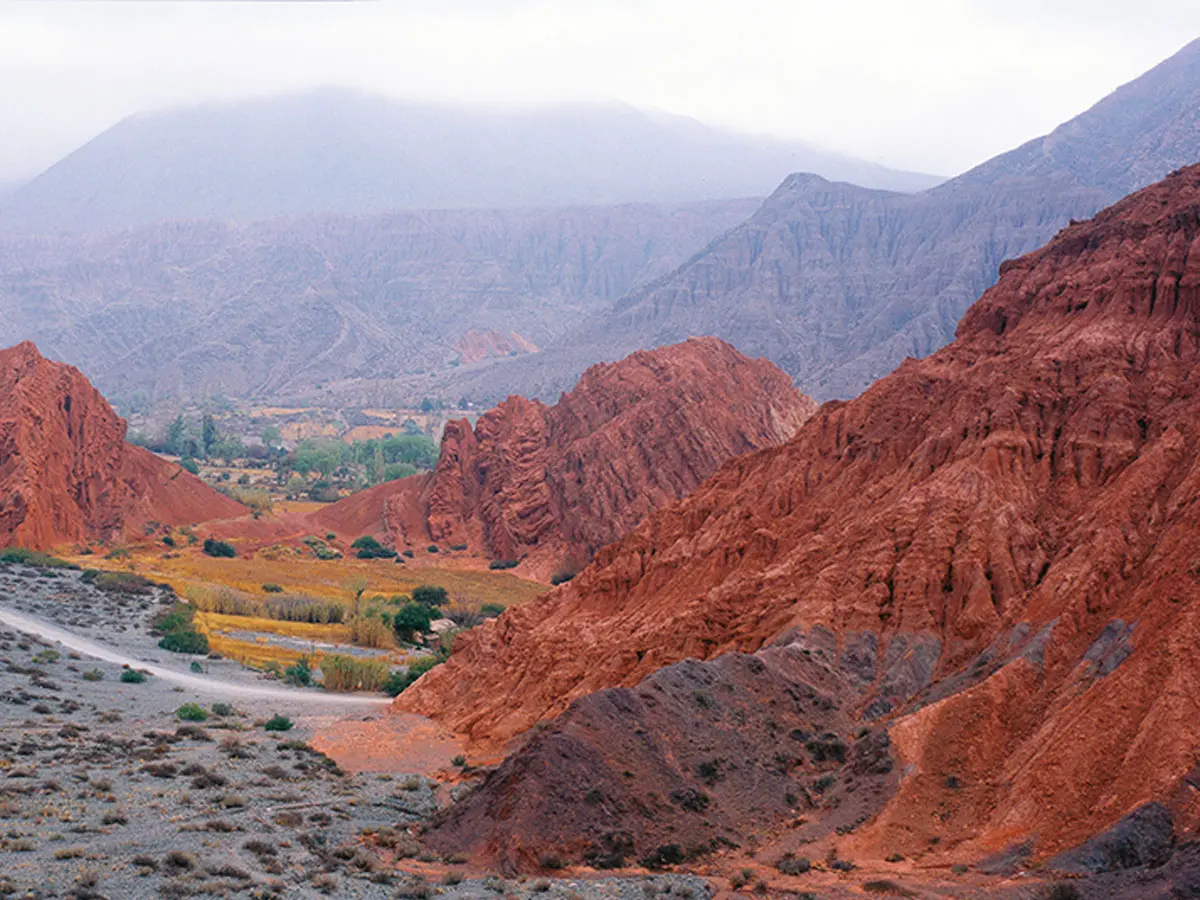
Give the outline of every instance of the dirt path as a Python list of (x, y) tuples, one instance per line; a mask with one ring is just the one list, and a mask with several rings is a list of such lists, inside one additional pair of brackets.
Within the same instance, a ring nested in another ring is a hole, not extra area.
[(188, 673), (132, 657), (37, 618), (25, 615), (0, 605), (0, 623), (19, 631), (58, 643), (66, 648), (97, 659), (146, 671), (163, 680), (196, 691), (226, 697), (230, 696), (288, 701), (294, 703), (309, 703), (319, 706), (336, 706), (345, 708), (378, 709), (386, 707), (391, 701), (385, 697), (343, 694), (241, 684)]

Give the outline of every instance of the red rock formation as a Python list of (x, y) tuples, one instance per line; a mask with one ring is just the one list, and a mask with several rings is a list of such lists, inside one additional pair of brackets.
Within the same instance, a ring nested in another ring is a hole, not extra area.
[(176, 525), (241, 514), (244, 508), (177, 467), (140, 448), (125, 443), (125, 424), (77, 369), (44, 359), (31, 342), (0, 351), (0, 547), (14, 544), (42, 550), (62, 543), (109, 539), (153, 522)]
[(346, 534), (385, 534), (396, 546), (462, 545), (493, 559), (524, 560), (524, 571), (543, 577), (582, 565), (596, 550), (625, 533), (654, 511), (686, 494), (729, 458), (786, 440), (814, 410), (813, 402), (796, 391), (784, 374), (764, 360), (749, 360), (720, 340), (703, 338), (656, 350), (638, 352), (619, 362), (595, 366), (553, 407), (514, 396), (481, 417), (473, 429), (465, 419), (447, 424), (435, 472), (383, 486), (334, 505), (314, 516), (314, 524)]
[[(450, 659), (396, 700), (399, 708), (429, 715), (493, 749), (590, 691), (638, 682), (666, 663), (746, 649), (824, 625), (844, 644), (865, 640), (852, 655), (875, 683), (875, 703), (863, 717), (884, 715), (906, 774), (895, 797), (872, 824), (846, 841), (855, 853), (915, 852), (937, 837), (944, 852), (972, 860), (1028, 839), (1042, 856), (1079, 843), (1150, 800), (1167, 800), (1184, 836), (1200, 821), (1200, 804), (1183, 781), (1200, 757), (1200, 733), (1187, 725), (1200, 713), (1200, 274), (1200, 166), (1183, 170), (1059, 234), (1046, 248), (1003, 266), (1000, 281), (967, 312), (954, 343), (924, 361), (909, 360), (852, 403), (827, 403), (787, 445), (733, 460), (684, 500), (660, 511), (598, 557), (574, 582), (471, 632)], [(915, 662), (914, 639), (941, 650), (925, 694), (895, 686), (888, 672)]]

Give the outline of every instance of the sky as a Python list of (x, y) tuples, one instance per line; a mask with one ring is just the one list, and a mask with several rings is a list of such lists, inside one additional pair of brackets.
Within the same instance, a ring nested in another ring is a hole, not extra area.
[(374, 2), (198, 2), (65, 0), (0, 4), (0, 181), (30, 177), (114, 123), (135, 112), (336, 85), (407, 99), (476, 104), (533, 106), (617, 101), (683, 115), (732, 130), (801, 140), (898, 168), (951, 175), (1050, 130), (1200, 36), (1200, 0), (626, 0), (402, 0)]

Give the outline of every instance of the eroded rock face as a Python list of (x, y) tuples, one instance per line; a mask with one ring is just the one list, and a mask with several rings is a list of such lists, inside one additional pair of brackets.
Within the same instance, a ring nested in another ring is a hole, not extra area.
[[(877, 683), (855, 715), (887, 726), (895, 758), (907, 773), (895, 797), (871, 824), (845, 841), (862, 853), (918, 852), (936, 836), (940, 852), (969, 862), (1031, 840), (1036, 855), (1050, 855), (1088, 839), (1147, 802), (1166, 801), (1180, 830), (1193, 829), (1200, 815), (1181, 783), (1200, 754), (1200, 732), (1181, 726), (1200, 714), (1200, 508), (1200, 168), (1192, 166), (1063, 231), (1046, 248), (1003, 266), (1000, 281), (966, 314), (954, 343), (923, 361), (910, 360), (851, 403), (828, 403), (784, 446), (732, 460), (687, 498), (651, 516), (569, 584), (540, 601), (514, 609), (461, 640), (452, 658), (398, 698), (397, 707), (433, 716), (493, 750), (592, 691), (637, 684), (659, 668), (688, 658), (750, 651), (819, 625), (840, 636), (872, 634), (856, 653), (863, 675)], [(907, 660), (910, 674), (889, 685), (896, 659)], [(931, 667), (932, 683), (918, 690), (920, 671)], [(914, 655), (914, 635), (933, 642)]]
[(482, 416), (473, 427), (465, 420), (448, 423), (434, 473), (386, 485), (322, 511), (319, 523), (345, 531), (374, 530), (398, 546), (464, 546), (491, 559), (522, 561), (523, 571), (543, 578), (580, 569), (596, 550), (630, 530), (651, 512), (685, 495), (728, 459), (784, 441), (814, 412), (815, 404), (794, 389), (785, 375), (768, 362), (748, 359), (720, 340), (705, 337), (652, 351), (641, 351), (617, 363), (594, 366), (554, 407), (514, 396)]
[(44, 359), (31, 342), (0, 351), (0, 547), (15, 544), (40, 550), (64, 543), (104, 540), (151, 523), (182, 524), (241, 514), (245, 509), (178, 467), (124, 441), (126, 425), (77, 369)]

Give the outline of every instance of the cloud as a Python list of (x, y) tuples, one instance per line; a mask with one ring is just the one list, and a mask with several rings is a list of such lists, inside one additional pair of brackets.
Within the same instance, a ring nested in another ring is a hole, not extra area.
[(140, 110), (335, 84), (410, 98), (481, 103), (541, 103), (612, 100), (688, 115), (726, 127), (806, 140), (896, 166), (950, 174), (1045, 131), (1170, 54), (1200, 30), (1200, 7), (1189, 0), (1145, 0), (1135, 6), (1113, 0), (922, 0), (831, 3), (786, 0), (411, 0), (403, 3), (110, 3), (0, 4), (0, 119), (8, 139), (0, 145), (0, 174), (32, 173), (124, 116)]

